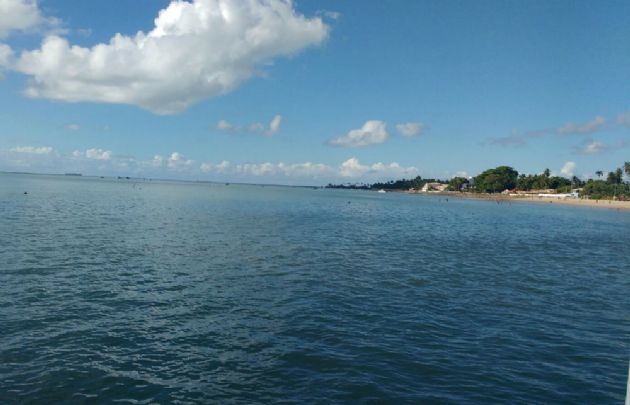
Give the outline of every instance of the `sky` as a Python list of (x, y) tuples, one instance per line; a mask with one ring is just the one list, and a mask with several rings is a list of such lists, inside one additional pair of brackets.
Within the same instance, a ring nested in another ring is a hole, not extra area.
[(420, 1), (409, 1), (149, 0), (86, 1), (82, 0), (0, 0), (0, 170), (51, 173), (78, 172), (88, 175), (116, 175), (197, 180), (292, 184), (358, 183), (419, 176), (445, 179), (454, 176), (473, 176), (490, 167), (507, 164), (522, 173), (540, 173), (547, 167), (556, 175), (590, 178), (599, 170), (611, 171), (630, 158), (630, 1)]

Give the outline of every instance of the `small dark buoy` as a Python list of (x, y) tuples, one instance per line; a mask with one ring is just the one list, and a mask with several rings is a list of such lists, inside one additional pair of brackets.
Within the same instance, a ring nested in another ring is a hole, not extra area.
[(29, 193), (26, 191), (22, 194), (26, 195)]

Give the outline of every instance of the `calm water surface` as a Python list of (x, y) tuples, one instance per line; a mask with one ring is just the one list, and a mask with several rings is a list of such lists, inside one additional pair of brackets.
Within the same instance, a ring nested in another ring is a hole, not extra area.
[(627, 380), (630, 326), (630, 213), (575, 207), (495, 203), (393, 194), (290, 188), (0, 174), (0, 404), (298, 403), (558, 403), (622, 404)]

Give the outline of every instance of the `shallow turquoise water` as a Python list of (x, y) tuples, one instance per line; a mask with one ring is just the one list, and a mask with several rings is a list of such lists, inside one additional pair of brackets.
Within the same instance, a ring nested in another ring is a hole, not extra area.
[(342, 403), (346, 402), (433, 403), (623, 403), (627, 378), (630, 325), (630, 213), (587, 208), (495, 203), (369, 192), (170, 182), (140, 182), (103, 179), (0, 174), (0, 404), (224, 403)]

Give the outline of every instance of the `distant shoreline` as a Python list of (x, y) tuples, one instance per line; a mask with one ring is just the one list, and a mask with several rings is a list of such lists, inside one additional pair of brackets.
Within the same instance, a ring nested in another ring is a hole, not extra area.
[(577, 206), (596, 208), (602, 208), (616, 210), (630, 210), (630, 201), (602, 200), (577, 199), (565, 198), (554, 198), (533, 196), (509, 196), (501, 194), (485, 194), (471, 193), (449, 192), (420, 192), (404, 191), (400, 191), (407, 194), (423, 195), (437, 197), (447, 197), (477, 200), (493, 201), (498, 202), (531, 202), (541, 204), (551, 204)]

